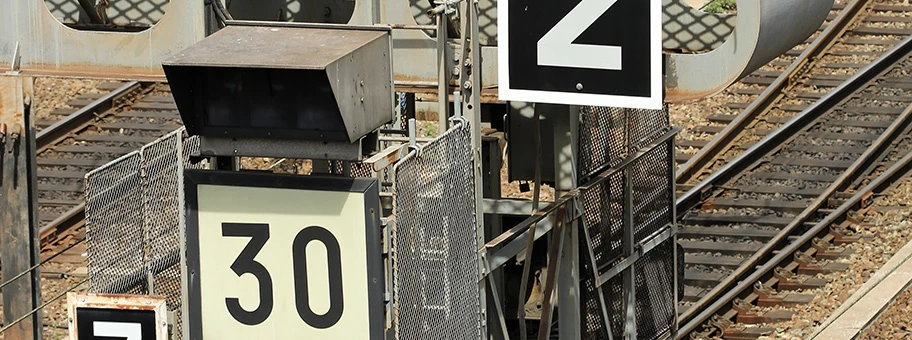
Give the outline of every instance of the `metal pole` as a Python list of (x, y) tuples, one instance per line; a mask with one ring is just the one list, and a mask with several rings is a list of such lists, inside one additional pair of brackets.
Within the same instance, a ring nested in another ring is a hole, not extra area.
[[(633, 215), (634, 205), (632, 194), (631, 167), (626, 167), (624, 171), (623, 197), (624, 201), (623, 208), (623, 243), (624, 257), (629, 257), (634, 251), (635, 244), (634, 221)], [(636, 318), (635, 309), (636, 305), (635, 278), (635, 265), (631, 265), (623, 271), (623, 288), (625, 304), (625, 339), (633, 340), (637, 339)]]
[[(471, 135), (471, 145), (473, 157), (473, 169), (475, 185), (476, 244), (480, 249), (485, 243), (484, 219), (482, 203), (483, 183), (482, 167), (483, 159), (481, 149), (481, 109), (480, 104), (481, 76), (480, 69), (473, 66), (479, 65), (481, 49), (478, 39), (477, 3), (470, 1), (462, 2), (465, 24), (462, 29), (462, 53), (459, 65), (461, 69), (459, 83), (462, 95), (462, 109), (463, 117), (470, 123)], [(486, 303), (480, 303), (480, 311), (481, 325), (478, 333), (480, 338), (487, 338), (488, 334), (486, 325), (487, 313)], [(487, 301), (485, 280), (479, 280), (478, 288), (481, 301)], [(486, 275), (486, 269), (481, 258), (479, 262), (479, 277)]]
[(2, 258), (2, 276), (12, 278), (26, 271), (30, 272), (17, 279), (2, 290), (3, 312), (3, 322), (8, 328), (3, 334), (6, 339), (41, 339), (42, 326), (40, 313), (33, 314), (14, 325), (15, 321), (39, 306), (41, 301), (40, 276), (38, 268), (31, 270), (38, 262), (39, 256), (37, 205), (36, 153), (34, 117), (29, 107), (32, 94), (32, 78), (0, 76), (0, 125), (5, 131), (0, 130), (0, 165), (0, 248), (0, 258)]
[(436, 15), (437, 23), (437, 49), (438, 83), (438, 135), (442, 135), (447, 130), (447, 126), (449, 114), (449, 99), (448, 97), (450, 76), (447, 52), (447, 15), (445, 10)]
[[(679, 257), (684, 255), (678, 253), (677, 232), (677, 227), (676, 223), (677, 219), (675, 199), (676, 193), (676, 182), (674, 178), (676, 170), (675, 154), (676, 150), (675, 145), (675, 139), (671, 138), (668, 142), (668, 168), (669, 188), (670, 202), (672, 231), (673, 267), (674, 268), (673, 281), (674, 297), (672, 315), (675, 315), (671, 327), (671, 339), (677, 338), (678, 328), (677, 308), (680, 297), (678, 288), (682, 277), (679, 277), (679, 270), (678, 266)], [(666, 105), (664, 110), (666, 114), (668, 113)]]
[[(573, 201), (568, 203), (570, 207), (564, 215), (564, 223), (569, 227), (564, 229), (563, 244), (560, 259), (557, 299), (558, 305), (559, 334), (561, 339), (580, 339), (581, 335), (579, 253), (578, 233), (579, 221), (576, 217), (578, 210), (576, 206), (577, 202)], [(553, 117), (554, 122), (555, 186), (556, 196), (576, 188), (578, 183), (577, 166), (579, 111), (579, 106), (562, 106), (554, 106), (556, 112), (547, 117)]]

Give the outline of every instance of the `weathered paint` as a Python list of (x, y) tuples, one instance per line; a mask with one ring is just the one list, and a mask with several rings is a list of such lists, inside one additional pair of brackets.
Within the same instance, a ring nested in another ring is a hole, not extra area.
[(20, 1), (10, 0), (3, 2), (4, 10), (0, 16), (0, 61), (9, 66), (15, 55), (15, 47), (18, 41), (21, 71), (26, 74), (51, 74), (79, 76), (150, 79), (164, 79), (160, 62), (204, 37), (204, 1), (172, 1), (160, 21), (150, 29), (133, 33), (87, 31), (72, 29), (60, 23), (48, 10), (44, 1)]
[[(0, 209), (0, 256), (3, 260), (2, 277), (11, 278), (29, 270), (33, 266), (38, 263), (37, 208), (34, 117), (25, 104), (31, 102), (32, 78), (0, 76), (0, 123), (6, 124), (7, 133), (4, 143), (0, 144)], [(41, 313), (36, 313), (14, 325), (14, 321), (27, 314), (40, 305), (41, 296), (39, 270), (34, 270), (12, 282), (2, 290), (3, 322), (10, 328), (5, 331), (4, 336), (13, 339), (41, 339)]]

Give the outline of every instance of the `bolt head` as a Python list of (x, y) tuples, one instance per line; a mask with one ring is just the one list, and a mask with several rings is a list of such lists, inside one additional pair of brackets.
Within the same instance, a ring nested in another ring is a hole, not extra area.
[(577, 83), (576, 85), (576, 89), (579, 91), (581, 91), (583, 89), (583, 85), (581, 83)]

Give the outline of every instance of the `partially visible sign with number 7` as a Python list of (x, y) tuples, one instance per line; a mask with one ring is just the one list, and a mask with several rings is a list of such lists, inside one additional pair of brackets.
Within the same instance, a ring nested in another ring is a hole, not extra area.
[(383, 275), (379, 217), (379, 199), (376, 180), (273, 175), (188, 170), (185, 174), (185, 184), (188, 288), (188, 322), (190, 339), (274, 339), (297, 338), (333, 339), (382, 339), (384, 328)]

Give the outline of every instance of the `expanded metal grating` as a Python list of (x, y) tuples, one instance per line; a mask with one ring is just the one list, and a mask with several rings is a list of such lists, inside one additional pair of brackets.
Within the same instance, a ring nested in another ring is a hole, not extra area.
[(172, 325), (172, 334), (181, 339), (181, 319), (180, 314), (181, 288), (179, 244), (182, 238), (179, 228), (181, 204), (179, 194), (182, 189), (181, 178), (184, 168), (201, 168), (206, 164), (190, 162), (190, 155), (199, 149), (199, 142), (197, 137), (184, 138), (182, 129), (173, 132), (151, 143), (136, 151), (91, 172), (86, 177), (86, 196), (87, 258), (89, 274), (90, 293), (107, 293), (153, 294), (166, 296), (168, 310), (176, 312), (177, 325)]
[(87, 262), (90, 291), (100, 293), (116, 293), (123, 292), (143, 282), (142, 272), (145, 265), (144, 258), (142, 225), (143, 221), (141, 202), (142, 190), (141, 168), (142, 160), (140, 152), (133, 152), (89, 173), (86, 177), (85, 191), (86, 201), (86, 228)]
[(672, 157), (670, 148), (665, 144), (647, 151), (641, 158), (632, 163), (627, 171), (629, 175), (632, 195), (635, 239), (639, 242), (663, 228), (672, 222), (672, 208), (674, 201), (672, 189), (674, 172), (671, 161)]
[(624, 234), (623, 206), (624, 194), (623, 189), (624, 181), (623, 172), (617, 172), (609, 176), (607, 180), (592, 188), (583, 192), (584, 221), (590, 236), (596, 263), (596, 267), (600, 268), (613, 263), (623, 256), (622, 242)]
[(480, 326), (479, 260), (477, 250), (475, 220), (475, 199), (471, 149), (471, 132), (466, 124), (458, 124), (443, 135), (402, 159), (394, 168), (394, 210), (395, 222), (392, 228), (393, 306), (393, 315), (397, 340), (437, 339), (479, 339)]
[(669, 128), (667, 104), (662, 110), (631, 109), (611, 107), (586, 106), (581, 108), (579, 142), (579, 151), (580, 155), (579, 166), (580, 177), (585, 178), (604, 169), (618, 164), (632, 151), (650, 142)]
[[(626, 229), (633, 233), (634, 244), (640, 244), (673, 225), (674, 179), (672, 139), (646, 148), (669, 129), (667, 107), (662, 110), (650, 110), (592, 107), (584, 107), (581, 113), (579, 170), (584, 181), (601, 175), (608, 178), (582, 192), (583, 224), (589, 235), (596, 268), (600, 274), (618, 265), (626, 256), (624, 242)], [(636, 317), (637, 339), (654, 339), (667, 334), (674, 320), (674, 252), (673, 243), (670, 238), (654, 248), (636, 261), (631, 268), (634, 272), (634, 290), (637, 303), (634, 310)], [(586, 251), (581, 253), (581, 261), (584, 269), (581, 273), (581, 311), (583, 316), (581, 328), (584, 339), (607, 339), (609, 330), (615, 339), (622, 338), (625, 331), (626, 309), (624, 280), (625, 272), (615, 276), (597, 289)], [(601, 312), (604, 306), (608, 316), (608, 329)], [(625, 222), (625, 213), (629, 214), (632, 223)], [(637, 158), (627, 163), (624, 161), (640, 153)], [(601, 288), (603, 306), (597, 290)]]
[(676, 305), (674, 293), (676, 289), (674, 285), (674, 245), (672, 240), (667, 240), (646, 254), (636, 262), (635, 267), (636, 306), (635, 310), (638, 339), (650, 340), (659, 338), (668, 331), (674, 322)]

